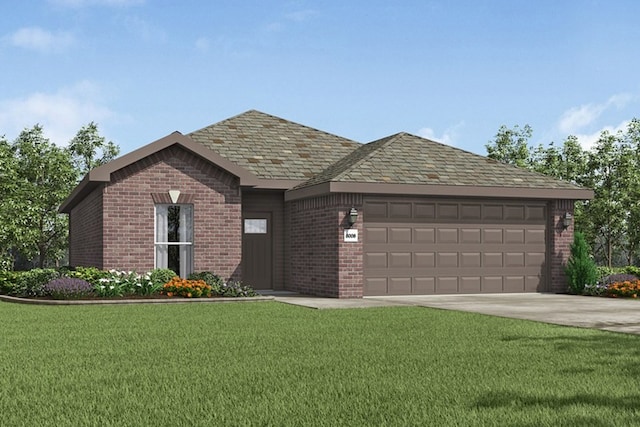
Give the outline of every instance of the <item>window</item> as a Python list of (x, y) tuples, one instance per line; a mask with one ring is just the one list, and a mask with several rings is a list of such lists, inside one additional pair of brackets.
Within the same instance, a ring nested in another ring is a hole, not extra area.
[(187, 277), (193, 270), (193, 205), (156, 205), (155, 244), (155, 264), (156, 268), (169, 268), (178, 274), (182, 277)]
[(245, 234), (267, 234), (267, 219), (244, 219), (244, 230)]

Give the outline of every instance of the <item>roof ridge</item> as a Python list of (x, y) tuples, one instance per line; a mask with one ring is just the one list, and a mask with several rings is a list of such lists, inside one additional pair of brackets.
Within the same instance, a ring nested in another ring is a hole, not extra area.
[(243, 112), (196, 130), (188, 133), (188, 135), (199, 132), (208, 128), (222, 124), (229, 121), (233, 120), (250, 113), (258, 113), (259, 115), (266, 116), (273, 119), (284, 121), (291, 124), (313, 131), (326, 135), (339, 138), (348, 141), (355, 143), (360, 144), (360, 142), (332, 133), (322, 130), (300, 123), (267, 113), (261, 111), (256, 109), (250, 109)]
[[(360, 150), (366, 150), (366, 148), (371, 148), (371, 151), (368, 152), (354, 163), (350, 165), (340, 172), (340, 173), (333, 177), (333, 179), (338, 178), (342, 175), (353, 169), (357, 167), (364, 162), (368, 160), (376, 153), (381, 149), (389, 145), (396, 140), (402, 136), (403, 132), (398, 133), (394, 134), (381, 138), (362, 145), (354, 150), (350, 153), (343, 157), (339, 162), (348, 158), (346, 157), (355, 156)], [(374, 144), (379, 144), (379, 146), (374, 146)]]

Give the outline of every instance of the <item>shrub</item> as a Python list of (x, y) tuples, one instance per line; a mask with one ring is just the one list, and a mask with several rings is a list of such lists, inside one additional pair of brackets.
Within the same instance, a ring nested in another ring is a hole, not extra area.
[(567, 276), (569, 291), (575, 294), (582, 294), (586, 285), (595, 285), (598, 279), (596, 266), (590, 255), (590, 250), (582, 232), (576, 232), (574, 236), (574, 241), (571, 245), (570, 250), (571, 253), (565, 271)]
[(52, 280), (59, 277), (59, 273), (54, 269), (33, 269), (29, 271), (17, 272), (16, 271), (15, 284), (9, 294), (18, 297), (37, 297), (45, 295), (44, 288), (45, 285)]
[(178, 276), (173, 270), (169, 269), (161, 268), (152, 270), (149, 274), (150, 274), (150, 279), (154, 285), (159, 285), (159, 289), (165, 284), (171, 281), (173, 278)]
[(183, 279), (179, 277), (174, 277), (173, 279), (164, 285), (161, 293), (171, 297), (184, 297), (189, 298), (208, 297), (212, 297), (211, 286), (201, 280), (193, 280)]
[(78, 299), (92, 294), (93, 290), (93, 285), (82, 279), (70, 277), (63, 277), (52, 280), (46, 284), (45, 284), (43, 289), (45, 294), (51, 296), (55, 299)]
[(10, 295), (14, 293), (14, 289), (16, 285), (18, 275), (20, 274), (19, 272), (11, 271), (0, 270), (0, 294)]
[(109, 272), (99, 269), (95, 267), (76, 267), (75, 269), (71, 270), (67, 274), (67, 276), (77, 278), (84, 280), (88, 282), (94, 286), (99, 286), (101, 283), (101, 279), (109, 277)]
[(221, 288), (221, 292), (219, 295), (226, 297), (253, 297), (258, 295), (253, 288), (248, 285), (243, 284), (241, 281), (231, 281), (222, 284)]
[(224, 281), (221, 277), (211, 272), (206, 271), (200, 272), (191, 273), (188, 277), (189, 280), (201, 280), (208, 284), (212, 289), (212, 293), (215, 295), (222, 295), (223, 290), (222, 288)]

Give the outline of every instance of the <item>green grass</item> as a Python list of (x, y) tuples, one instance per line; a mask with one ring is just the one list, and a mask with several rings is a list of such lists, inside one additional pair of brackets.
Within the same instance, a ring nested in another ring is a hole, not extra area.
[(106, 306), (34, 306), (0, 303), (0, 424), (10, 426), (65, 425), (126, 426), (233, 425), (424, 425), (611, 426), (640, 424), (640, 337), (636, 336), (557, 326), (471, 314), (413, 307), (341, 310), (314, 310), (271, 302), (242, 304), (188, 304)]

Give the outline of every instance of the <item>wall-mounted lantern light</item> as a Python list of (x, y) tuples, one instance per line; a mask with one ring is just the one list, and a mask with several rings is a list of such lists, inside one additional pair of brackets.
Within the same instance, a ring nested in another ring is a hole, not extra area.
[(353, 206), (349, 211), (347, 220), (349, 225), (349, 227), (351, 227), (356, 223), (358, 215), (358, 211)]
[(563, 216), (562, 219), (562, 226), (563, 230), (566, 230), (571, 224), (573, 217), (571, 213), (567, 211)]

